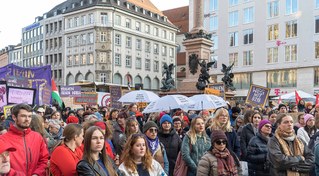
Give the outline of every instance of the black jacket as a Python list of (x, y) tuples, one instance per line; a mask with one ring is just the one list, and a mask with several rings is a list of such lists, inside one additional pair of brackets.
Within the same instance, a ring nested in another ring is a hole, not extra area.
[[(84, 160), (80, 160), (82, 161), (79, 161), (76, 168), (78, 175), (79, 176), (107, 176), (105, 172), (102, 167), (101, 168), (97, 162), (95, 162), (92, 166), (88, 161)], [(122, 176), (122, 175), (118, 169), (115, 169), (116, 168), (117, 168), (113, 162), (112, 161), (113, 167), (114, 168), (117, 172), (118, 176)]]
[(158, 137), (161, 143), (164, 145), (168, 159), (169, 163), (169, 176), (173, 176), (173, 173), (177, 157), (178, 154), (180, 150), (182, 142), (180, 138), (176, 132), (175, 129), (171, 129), (171, 131), (169, 134), (165, 134), (161, 131), (163, 130), (161, 128), (158, 134)]
[(247, 147), (251, 138), (255, 136), (255, 133), (253, 127), (251, 123), (250, 123), (243, 127), (241, 134), (240, 141), (241, 156), (241, 160), (246, 161), (247, 159), (246, 160), (247, 152)]
[[(306, 159), (304, 160), (300, 157), (302, 156), (289, 156), (285, 155), (281, 146), (278, 140), (274, 135), (269, 141), (267, 147), (268, 145), (268, 152), (267, 157), (270, 162), (270, 174), (273, 176), (286, 176), (287, 174), (287, 170), (290, 170), (297, 171), (300, 173), (309, 173), (311, 169), (314, 162), (314, 155), (312, 151), (308, 148), (302, 140), (301, 141), (303, 142), (304, 146), (304, 150), (303, 157)], [(293, 141), (286, 141), (288, 145), (292, 150), (293, 148)]]
[(269, 162), (267, 162), (267, 157), (268, 147), (267, 149), (268, 138), (267, 138), (263, 136), (259, 133), (257, 133), (250, 141), (247, 148), (247, 157), (249, 173), (250, 176), (270, 176), (269, 166)]

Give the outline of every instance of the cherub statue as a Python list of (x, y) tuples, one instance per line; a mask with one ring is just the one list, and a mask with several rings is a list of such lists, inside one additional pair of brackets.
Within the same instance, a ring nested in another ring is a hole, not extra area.
[(174, 84), (174, 80), (171, 75), (173, 74), (174, 64), (170, 64), (169, 66), (165, 63), (164, 62), (162, 76), (163, 76), (162, 81), (161, 81), (163, 85), (164, 86), (160, 88), (164, 91), (169, 91), (171, 89), (175, 88)]
[(201, 67), (200, 73), (201, 72), (199, 76), (198, 81), (196, 84), (197, 89), (202, 90), (204, 90), (208, 83), (210, 83), (209, 78), (210, 78), (209, 71), (211, 67), (211, 66), (215, 64), (215, 61), (211, 62), (208, 62), (207, 65), (205, 60), (201, 60), (203, 61), (201, 62), (198, 61), (198, 63)]
[(224, 78), (223, 76), (222, 80), (225, 84), (226, 87), (233, 91), (236, 90), (236, 89), (233, 84), (232, 81), (233, 76), (234, 78), (234, 74), (232, 73), (231, 72), (234, 65), (234, 62), (232, 65), (228, 66), (227, 66), (224, 64), (222, 64), (222, 68), (221, 72), (225, 73), (224, 74)]

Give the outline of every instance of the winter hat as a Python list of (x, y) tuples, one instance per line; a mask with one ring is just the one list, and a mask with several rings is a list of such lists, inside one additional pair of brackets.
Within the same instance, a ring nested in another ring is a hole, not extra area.
[(260, 131), (263, 126), (267, 124), (271, 124), (271, 122), (269, 120), (265, 119), (263, 120), (261, 120), (258, 127), (258, 131)]
[(305, 107), (312, 106), (312, 103), (311, 102), (307, 102), (305, 105)]
[(305, 114), (304, 117), (304, 121), (306, 124), (308, 120), (312, 118), (314, 118), (314, 116), (310, 114)]
[(100, 121), (104, 120), (102, 119), (102, 115), (98, 112), (96, 112), (93, 114), (97, 116), (95, 117), (97, 117), (99, 121)]
[(98, 122), (95, 122), (94, 126), (100, 127), (103, 131), (104, 130), (106, 129), (106, 124), (105, 123), (101, 121), (96, 121)]
[(60, 125), (59, 121), (55, 119), (49, 119), (48, 122), (49, 122), (49, 126), (54, 127), (58, 129), (60, 129), (61, 126)]
[(149, 122), (145, 123), (142, 130), (143, 130), (143, 134), (144, 133), (149, 129), (152, 127), (156, 127), (154, 128), (158, 129), (158, 127), (155, 122), (151, 121), (147, 121)]
[(227, 138), (225, 134), (222, 130), (212, 130), (211, 137), (211, 141), (213, 144), (216, 140), (223, 139), (227, 140)]
[(76, 125), (79, 121), (79, 119), (77, 117), (73, 116), (69, 116), (66, 121), (67, 124), (72, 123), (76, 123)]
[(1, 145), (0, 146), (0, 154), (1, 154), (6, 151), (8, 151), (12, 152), (16, 151), (16, 148), (8, 143), (7, 143), (3, 141)]
[(233, 112), (231, 113), (238, 113), (238, 115), (241, 111), (242, 110), (238, 107), (232, 107), (231, 111)]
[(285, 107), (287, 109), (286, 105), (284, 104), (279, 104), (278, 109), (279, 110), (282, 108), (280, 107)]
[(167, 121), (172, 124), (172, 122), (173, 124), (172, 119), (169, 115), (165, 114), (166, 115), (163, 115), (160, 121), (160, 127), (162, 124), (163, 123), (166, 121)]

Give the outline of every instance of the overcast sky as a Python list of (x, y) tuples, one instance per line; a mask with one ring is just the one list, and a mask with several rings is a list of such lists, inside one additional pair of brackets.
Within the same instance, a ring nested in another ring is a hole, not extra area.
[[(0, 7), (0, 49), (4, 48), (5, 46), (18, 44), (21, 40), (21, 32), (22, 28), (28, 26), (34, 22), (35, 17), (40, 16), (51, 9), (56, 5), (57, 5), (65, 0), (2, 0)], [(160, 10), (165, 10), (174, 8), (188, 5), (190, 0), (151, 0), (156, 7)]]

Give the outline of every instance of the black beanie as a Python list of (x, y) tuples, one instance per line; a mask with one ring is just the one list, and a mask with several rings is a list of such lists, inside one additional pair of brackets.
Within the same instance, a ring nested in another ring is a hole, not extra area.
[(144, 133), (149, 129), (152, 127), (154, 127), (158, 129), (158, 127), (155, 122), (151, 121), (148, 121), (148, 122), (144, 124), (142, 130), (143, 130), (143, 134)]

